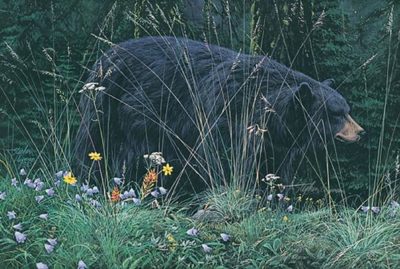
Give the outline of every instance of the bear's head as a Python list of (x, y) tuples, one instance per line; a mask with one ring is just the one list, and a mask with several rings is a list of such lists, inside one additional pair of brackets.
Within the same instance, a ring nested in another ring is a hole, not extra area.
[(333, 88), (333, 79), (320, 82), (314, 80), (304, 81), (295, 86), (293, 90), (291, 112), (293, 116), (291, 118), (294, 127), (293, 134), (299, 139), (305, 139), (307, 140), (311, 138), (313, 142), (320, 143), (325, 143), (336, 139), (340, 141), (349, 143), (358, 141), (365, 132), (363, 128), (350, 116), (350, 108), (344, 97)]

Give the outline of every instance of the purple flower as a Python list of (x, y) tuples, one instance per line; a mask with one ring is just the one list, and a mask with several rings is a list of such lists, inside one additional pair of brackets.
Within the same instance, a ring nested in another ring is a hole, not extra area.
[(361, 206), (360, 210), (361, 209), (364, 213), (367, 213), (370, 209), (370, 207), (368, 206)]
[(123, 183), (123, 179), (122, 178), (114, 177), (113, 180), (116, 185), (121, 185)]
[(80, 188), (82, 192), (87, 192), (88, 188), (89, 190), (89, 185), (87, 184), (82, 184), (81, 188)]
[(51, 239), (47, 239), (47, 241), (50, 245), (54, 246), (58, 244), (56, 243), (58, 243), (56, 238), (53, 239), (49, 238)]
[(272, 201), (273, 197), (272, 193), (271, 195), (270, 193), (267, 197), (268, 202), (269, 201)]
[(48, 214), (46, 213), (42, 214), (41, 215), (40, 213), (39, 218), (46, 220), (48, 219)]
[(44, 199), (44, 195), (38, 195), (40, 196), (35, 196), (35, 199), (37, 203), (39, 203)]
[(22, 233), (18, 231), (16, 231), (15, 234), (15, 238), (18, 244), (19, 243), (23, 243), (25, 242), (27, 238), (26, 234)]
[(12, 226), (14, 228), (12, 229), (18, 230), (22, 230), (22, 224), (20, 223), (17, 224)]
[(77, 202), (81, 202), (82, 200), (81, 196), (78, 194), (75, 195), (75, 199)]
[(92, 188), (88, 188), (86, 191), (86, 194), (89, 196), (93, 196), (94, 193)]
[(41, 262), (40, 263), (36, 263), (36, 268), (39, 269), (48, 269), (48, 266), (45, 264)]
[(202, 244), (203, 251), (206, 253), (210, 253), (212, 250), (213, 249), (206, 244)]
[(31, 179), (25, 179), (24, 184), (25, 185), (29, 186), (28, 187), (33, 189), (36, 188), (36, 184), (34, 182), (33, 183)]
[(140, 205), (141, 204), (141, 200), (137, 198), (132, 198), (133, 201), (135, 205)]
[(54, 196), (55, 192), (53, 188), (48, 188), (50, 189), (46, 189), (45, 191), (48, 196)]
[(159, 187), (159, 192), (161, 195), (165, 195), (167, 193), (167, 189), (166, 189), (163, 187)]
[(135, 191), (131, 188), (128, 193), (129, 195), (129, 197), (136, 197)]
[(197, 236), (199, 231), (197, 230), (199, 229), (197, 229), (193, 227), (194, 228), (189, 229), (186, 233), (187, 235), (192, 236)]
[(56, 180), (54, 183), (55, 188), (56, 187), (59, 187), (61, 183), (61, 180)]
[(16, 218), (16, 212), (14, 211), (9, 211), (8, 210), (7, 215), (10, 221), (11, 220)]
[(91, 189), (93, 190), (93, 194), (95, 194), (99, 193), (99, 188), (98, 190), (97, 186), (95, 186)]
[(157, 190), (155, 190), (150, 193), (153, 197), (157, 198), (160, 194)]
[(41, 179), (36, 179), (34, 183), (36, 187), (35, 188), (36, 191), (41, 191), (43, 188), (45, 184), (43, 184), (45, 183), (39, 180)]
[(54, 248), (54, 246), (49, 244), (45, 244), (44, 246), (46, 251), (48, 254), (52, 252), (53, 252)]
[(277, 196), (279, 201), (281, 201), (284, 197), (284, 195), (280, 193), (278, 193)]
[(0, 200), (5, 200), (6, 196), (6, 193), (5, 192), (1, 192), (0, 190)]
[(62, 170), (58, 171), (59, 172), (55, 173), (56, 179), (61, 179), (64, 175), (64, 171), (60, 171)]
[(95, 207), (96, 208), (100, 208), (101, 207), (101, 203), (96, 200), (92, 199), (89, 201), (89, 202), (91, 206)]
[(225, 242), (229, 241), (231, 237), (229, 237), (231, 236), (225, 233), (221, 233), (220, 235), (223, 241)]
[(293, 210), (293, 205), (290, 205), (287, 209), (288, 212), (292, 212)]
[(78, 266), (77, 269), (87, 269), (87, 265), (81, 260), (78, 262)]
[(12, 178), (11, 181), (11, 185), (15, 187), (17, 187), (17, 184), (18, 182), (16, 178)]

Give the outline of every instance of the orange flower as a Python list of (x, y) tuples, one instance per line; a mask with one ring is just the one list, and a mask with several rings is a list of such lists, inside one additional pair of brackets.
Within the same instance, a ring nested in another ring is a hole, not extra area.
[(118, 202), (120, 199), (120, 192), (118, 188), (119, 187), (114, 187), (114, 188), (111, 194), (111, 201), (114, 202)]
[(147, 196), (148, 196), (151, 191), (151, 190), (156, 184), (158, 179), (158, 175), (156, 171), (154, 169), (150, 169), (146, 174), (143, 180), (141, 188), (141, 199), (143, 199)]

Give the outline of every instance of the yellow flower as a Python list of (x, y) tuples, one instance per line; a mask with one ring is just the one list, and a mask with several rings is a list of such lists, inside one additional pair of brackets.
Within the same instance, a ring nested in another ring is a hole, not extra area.
[(77, 182), (76, 177), (73, 176), (71, 172), (68, 172), (63, 178), (65, 183), (72, 185), (75, 185), (76, 183)]
[(176, 240), (175, 239), (171, 233), (168, 233), (166, 237), (167, 240), (169, 244), (169, 250), (173, 252), (174, 251), (176, 250), (177, 244)]
[(116, 202), (120, 201), (120, 192), (118, 188), (119, 187), (114, 187), (113, 191), (111, 193), (111, 200), (112, 202)]
[(289, 220), (289, 218), (285, 215), (283, 218), (284, 223), (285, 222), (288, 222)]
[(92, 152), (87, 155), (89, 156), (91, 160), (96, 161), (100, 161), (102, 158), (100, 153), (94, 152)]
[(167, 164), (163, 166), (162, 171), (163, 172), (165, 176), (171, 175), (173, 170), (173, 167), (171, 166), (167, 163)]

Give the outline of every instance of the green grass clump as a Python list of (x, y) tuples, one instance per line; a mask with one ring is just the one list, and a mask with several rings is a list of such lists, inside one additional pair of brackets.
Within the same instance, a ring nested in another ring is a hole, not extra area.
[[(400, 264), (400, 255), (398, 251), (400, 236), (399, 215), (394, 213), (393, 208), (382, 207), (379, 214), (358, 212), (349, 208), (338, 208), (335, 212), (327, 207), (317, 210), (306, 207), (295, 209), (293, 214), (286, 211), (286, 206), (266, 207), (257, 206), (254, 196), (241, 191), (226, 189), (222, 192), (204, 196), (210, 208), (219, 212), (221, 217), (220, 221), (209, 222), (194, 220), (179, 208), (185, 207), (179, 203), (154, 207), (153, 201), (145, 202), (138, 206), (133, 203), (112, 203), (99, 193), (97, 199), (103, 206), (99, 208), (91, 206), (86, 200), (77, 203), (74, 198), (76, 193), (80, 193), (79, 188), (70, 186), (62, 181), (60, 187), (54, 187), (56, 195), (49, 197), (43, 191), (54, 184), (53, 179), (46, 180), (43, 190), (37, 191), (24, 185), (21, 179), (16, 187), (11, 185), (11, 178), (0, 178), (0, 191), (6, 193), (4, 200), (0, 200), (0, 226), (2, 237), (0, 241), (0, 259), (4, 268), (33, 268), (36, 263), (43, 262), (51, 268), (76, 268), (80, 259), (90, 268), (354, 268), (398, 268)], [(13, 225), (22, 224), (22, 232), (28, 236), (24, 243), (16, 243)], [(44, 246), (48, 238), (56, 238), (58, 242), (53, 252), (47, 253)], [(187, 230), (195, 227), (199, 232), (196, 236), (187, 235)], [(230, 234), (230, 241), (224, 242), (221, 238), (220, 233)], [(8, 211), (15, 211), (17, 218), (9, 220), (7, 216)], [(44, 199), (39, 203), (34, 199), (38, 195), (45, 195)], [(208, 254), (203, 250), (203, 243), (212, 249)], [(47, 220), (38, 217), (44, 213), (48, 214)]]

